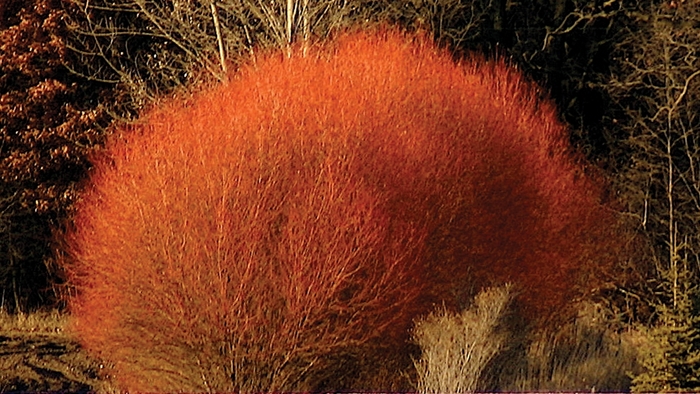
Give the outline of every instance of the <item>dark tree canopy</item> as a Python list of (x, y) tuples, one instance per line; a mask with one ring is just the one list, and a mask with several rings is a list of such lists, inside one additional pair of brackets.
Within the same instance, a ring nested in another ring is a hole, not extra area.
[(101, 86), (86, 82), (72, 74), (63, 66), (70, 53), (65, 46), (65, 30), (62, 26), (63, 12), (58, 2), (50, 0), (4, 2), (0, 10), (0, 108), (0, 287), (2, 295), (2, 307), (11, 310), (22, 307), (30, 308), (51, 301), (50, 275), (44, 263), (50, 246), (51, 228), (67, 211), (76, 194), (76, 184), (82, 177), (88, 165), (87, 156), (102, 139), (102, 126), (106, 125), (106, 113), (97, 106)]

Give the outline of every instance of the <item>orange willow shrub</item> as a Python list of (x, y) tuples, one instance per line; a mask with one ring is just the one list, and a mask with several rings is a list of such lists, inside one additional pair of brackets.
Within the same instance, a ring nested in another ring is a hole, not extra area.
[(95, 158), (95, 168), (67, 240), (66, 269), (77, 294), (70, 300), (77, 332), (86, 348), (114, 364), (114, 374), (123, 389), (154, 391), (171, 390), (266, 391), (336, 388), (386, 389), (370, 386), (353, 365), (406, 359), (412, 321), (438, 304), (459, 308), (478, 289), (496, 282), (511, 281), (520, 287), (520, 305), (531, 317), (552, 315), (573, 295), (580, 272), (611, 242), (595, 247), (606, 235), (607, 215), (599, 203), (600, 188), (584, 175), (571, 154), (565, 129), (551, 104), (537, 98), (537, 91), (503, 63), (465, 62), (457, 64), (423, 37), (409, 37), (396, 32), (349, 33), (324, 45), (287, 55), (269, 54), (238, 71), (230, 81), (184, 100), (162, 105), (108, 146), (107, 155)]

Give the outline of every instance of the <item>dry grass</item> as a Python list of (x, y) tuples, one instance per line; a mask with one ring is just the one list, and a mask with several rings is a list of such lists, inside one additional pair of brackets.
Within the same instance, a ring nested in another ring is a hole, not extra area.
[(593, 304), (584, 304), (576, 321), (556, 328), (547, 328), (531, 333), (521, 349), (515, 348), (499, 360), (500, 364), (492, 371), (495, 384), (500, 390), (511, 391), (551, 391), (626, 392), (630, 390), (631, 375), (639, 371), (638, 354), (639, 344), (637, 332), (622, 328), (609, 319)]
[(55, 336), (59, 337), (64, 335), (65, 327), (67, 323), (67, 316), (55, 310), (47, 312), (26, 313), (10, 314), (0, 310), (0, 334), (6, 336), (10, 336), (28, 334)]
[(509, 296), (507, 288), (497, 288), (480, 293), (471, 308), (459, 314), (440, 313), (431, 315), (417, 324), (415, 336), (423, 355), (416, 363), (419, 391), (434, 393), (488, 391), (527, 392), (629, 392), (632, 374), (639, 372), (638, 353), (640, 346), (640, 334), (632, 330), (619, 331), (590, 304), (585, 304), (576, 321), (558, 328), (538, 329), (526, 334), (503, 319)]
[(56, 311), (25, 314), (10, 315), (0, 311), (0, 392), (12, 392), (25, 391), (64, 392), (113, 391), (111, 384), (99, 376), (102, 364), (88, 356), (79, 346), (77, 342), (66, 333), (67, 316)]
[[(635, 331), (625, 331), (619, 334), (607, 326), (608, 322), (588, 305), (574, 326), (566, 326), (554, 332), (538, 332), (527, 348), (524, 357), (512, 357), (508, 349), (518, 337), (501, 325), (511, 298), (508, 287), (484, 290), (475, 299), (471, 308), (459, 314), (442, 311), (431, 314), (417, 322), (413, 337), (421, 348), (422, 356), (415, 363), (417, 374), (416, 389), (421, 392), (472, 392), (478, 390), (522, 391), (578, 391), (619, 392), (628, 391), (630, 382), (629, 373), (640, 371), (636, 360), (637, 350), (645, 346), (641, 334)], [(0, 391), (85, 391), (116, 392), (116, 387), (99, 373), (105, 368), (100, 362), (89, 357), (65, 331), (68, 317), (64, 314), (54, 311), (19, 315), (0, 314)], [(492, 358), (499, 353), (510, 357), (505, 365), (494, 369)], [(379, 374), (388, 375), (397, 374), (396, 366), (387, 365)], [(378, 376), (363, 376), (365, 387), (372, 387), (372, 379)], [(499, 382), (489, 389), (488, 382)], [(484, 376), (495, 373), (499, 376)], [(390, 380), (385, 375), (382, 381)]]

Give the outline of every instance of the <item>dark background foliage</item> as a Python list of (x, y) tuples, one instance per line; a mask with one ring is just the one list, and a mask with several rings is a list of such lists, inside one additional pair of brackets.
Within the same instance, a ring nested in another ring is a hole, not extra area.
[(58, 278), (47, 268), (46, 260), (49, 255), (52, 229), (68, 212), (76, 192), (76, 184), (83, 176), (88, 165), (87, 154), (102, 140), (103, 128), (108, 123), (104, 111), (98, 107), (100, 93), (106, 87), (89, 82), (69, 72), (64, 66), (70, 54), (65, 45), (64, 12), (57, 1), (6, 1), (0, 9), (0, 272), (1, 306), (9, 310), (33, 308), (55, 302), (51, 286)]

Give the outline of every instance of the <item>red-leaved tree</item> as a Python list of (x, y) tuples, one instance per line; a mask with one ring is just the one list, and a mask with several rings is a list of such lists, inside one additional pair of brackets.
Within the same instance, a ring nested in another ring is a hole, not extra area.
[(409, 331), (415, 318), (439, 305), (462, 308), (475, 292), (488, 285), (512, 281), (519, 289), (519, 308), (533, 321), (558, 314), (567, 301), (596, 285), (589, 274), (608, 263), (616, 242), (611, 233), (612, 214), (600, 203), (602, 188), (587, 176), (568, 145), (566, 128), (558, 121), (554, 107), (517, 73), (500, 62), (466, 61), (457, 64), (425, 38), (389, 31), (347, 33), (323, 45), (290, 54), (270, 53), (232, 75), (230, 81), (181, 100), (162, 104), (108, 145), (108, 155), (95, 157), (95, 168), (66, 241), (66, 269), (76, 294), (70, 301), (76, 329), (85, 347), (114, 364), (114, 373), (122, 389), (153, 391), (167, 390), (264, 391), (323, 389), (394, 389), (398, 380), (382, 382), (381, 365), (399, 369), (410, 365)]

